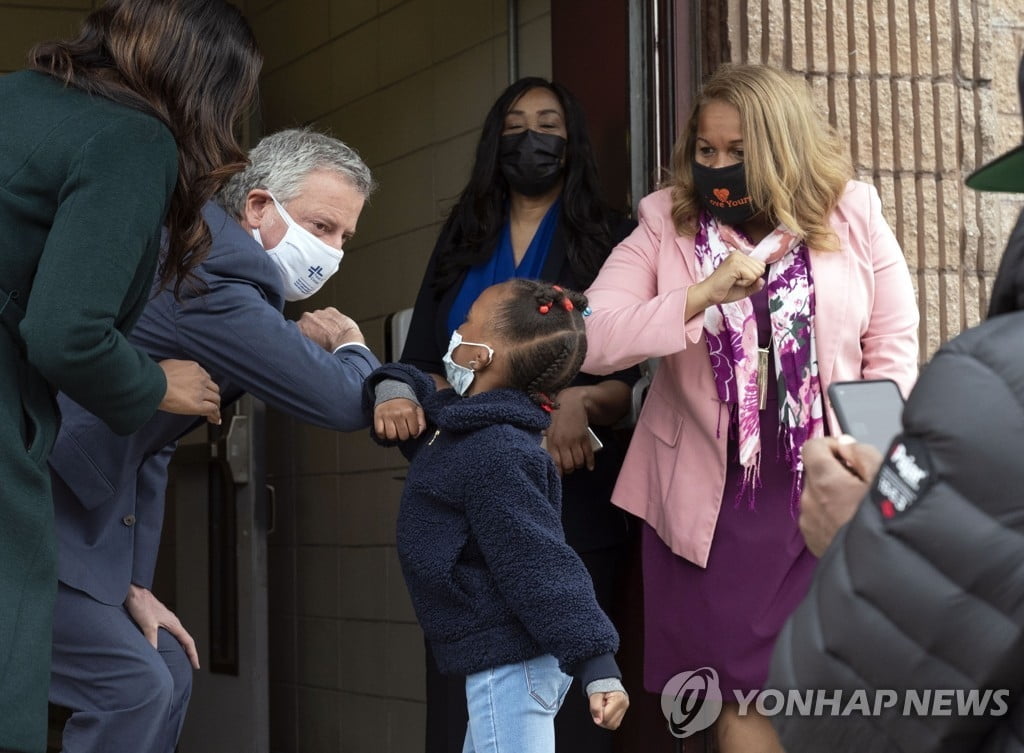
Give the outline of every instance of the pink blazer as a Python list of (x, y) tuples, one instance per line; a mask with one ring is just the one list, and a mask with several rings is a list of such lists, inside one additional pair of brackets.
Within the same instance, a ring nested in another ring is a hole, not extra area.
[[(670, 189), (663, 189), (644, 198), (639, 205), (639, 225), (633, 233), (614, 249), (587, 293), (593, 313), (586, 319), (588, 354), (582, 369), (589, 373), (604, 374), (656, 357), (661, 357), (612, 497), (614, 504), (646, 520), (677, 555), (706, 568), (725, 485), (727, 436), (716, 431), (720, 408), (703, 330), (703, 314), (683, 322), (688, 287), (697, 282), (693, 239), (678, 235), (672, 222)], [(917, 375), (919, 317), (909, 272), (898, 242), (882, 215), (880, 199), (873, 185), (851, 181), (830, 221), (842, 244), (839, 252), (810, 252), (816, 299), (815, 335), (822, 391), (833, 381), (892, 377), (907, 395)], [(830, 406), (826, 408), (833, 433), (838, 431)]]

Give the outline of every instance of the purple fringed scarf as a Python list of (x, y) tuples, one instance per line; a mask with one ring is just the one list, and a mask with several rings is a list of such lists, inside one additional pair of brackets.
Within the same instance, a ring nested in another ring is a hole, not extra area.
[[(807, 246), (781, 225), (755, 246), (741, 234), (701, 211), (695, 242), (698, 277), (705, 280), (731, 252), (739, 251), (771, 265), (767, 282), (774, 358), (779, 390), (780, 425), (786, 462), (795, 475), (791, 501), (794, 513), (799, 498), (802, 469), (800, 451), (806, 439), (824, 434), (823, 410), (814, 335), (814, 291)], [(745, 468), (744, 490), (750, 490), (752, 507), (759, 476), (760, 450), (760, 416), (757, 385), (757, 330), (752, 301), (746, 299), (710, 307), (704, 313), (704, 327), (719, 397), (723, 402), (736, 404), (740, 464)]]

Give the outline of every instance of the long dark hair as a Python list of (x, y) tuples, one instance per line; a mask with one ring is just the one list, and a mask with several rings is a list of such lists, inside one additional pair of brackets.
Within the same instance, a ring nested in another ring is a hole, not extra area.
[(168, 249), (159, 270), (162, 285), (174, 283), (174, 295), (209, 251), (211, 237), (200, 211), (228, 177), (244, 167), (247, 159), (233, 131), (254, 100), (262, 61), (253, 33), (238, 9), (222, 0), (110, 0), (87, 16), (76, 39), (41, 43), (30, 52), (30, 67), (83, 90), (150, 114), (162, 121), (172, 133), (178, 148), (178, 178), (166, 220), (169, 233)]
[(588, 301), (582, 294), (543, 282), (514, 277), (501, 285), (506, 295), (496, 309), (491, 324), (493, 333), (508, 346), (509, 387), (525, 391), (536, 404), (553, 409), (558, 407), (552, 398), (575, 379), (586, 356), (587, 346), (583, 314)]
[(565, 114), (567, 134), (561, 214), (568, 239), (568, 258), (577, 282), (582, 288), (590, 285), (611, 249), (611, 237), (607, 209), (601, 197), (596, 165), (581, 106), (574, 96), (562, 85), (536, 77), (527, 77), (517, 81), (505, 89), (492, 106), (485, 119), (470, 179), (448, 216), (442, 233), (449, 238), (449, 244), (439, 257), (435, 292), (439, 295), (453, 284), (464, 269), (483, 262), (493, 253), (499, 232), (505, 220), (509, 186), (499, 167), (499, 147), (506, 115), (516, 101), (531, 88), (546, 88), (559, 100)]

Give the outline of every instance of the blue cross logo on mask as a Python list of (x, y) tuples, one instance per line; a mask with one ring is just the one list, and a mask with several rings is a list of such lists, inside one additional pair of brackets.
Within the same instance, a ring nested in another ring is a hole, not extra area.
[(311, 266), (308, 270), (308, 278), (316, 280), (322, 278), (324, 275), (322, 266)]

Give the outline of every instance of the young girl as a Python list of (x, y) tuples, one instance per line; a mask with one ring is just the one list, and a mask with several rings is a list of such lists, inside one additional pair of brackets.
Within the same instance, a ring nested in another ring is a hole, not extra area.
[(556, 405), (549, 399), (574, 378), (586, 353), (583, 314), (587, 304), (584, 296), (533, 280), (515, 279), (484, 290), (451, 340), (444, 362), (450, 388), (438, 391), (431, 377), (405, 364), (388, 364), (370, 376), (366, 388), (366, 401), (375, 403), (373, 435), (384, 445), (398, 441), (411, 461), (398, 520), (398, 554), (417, 616), (442, 672), (465, 675), (469, 722), (463, 753), (484, 753), (509, 750), (554, 753), (554, 716), (574, 676), (581, 680), (596, 725), (616, 729), (629, 705), (613, 655), (619, 645), (616, 631), (595, 600), (592, 585), (581, 560), (565, 542), (560, 520), (561, 484), (554, 463), (539, 443)]

